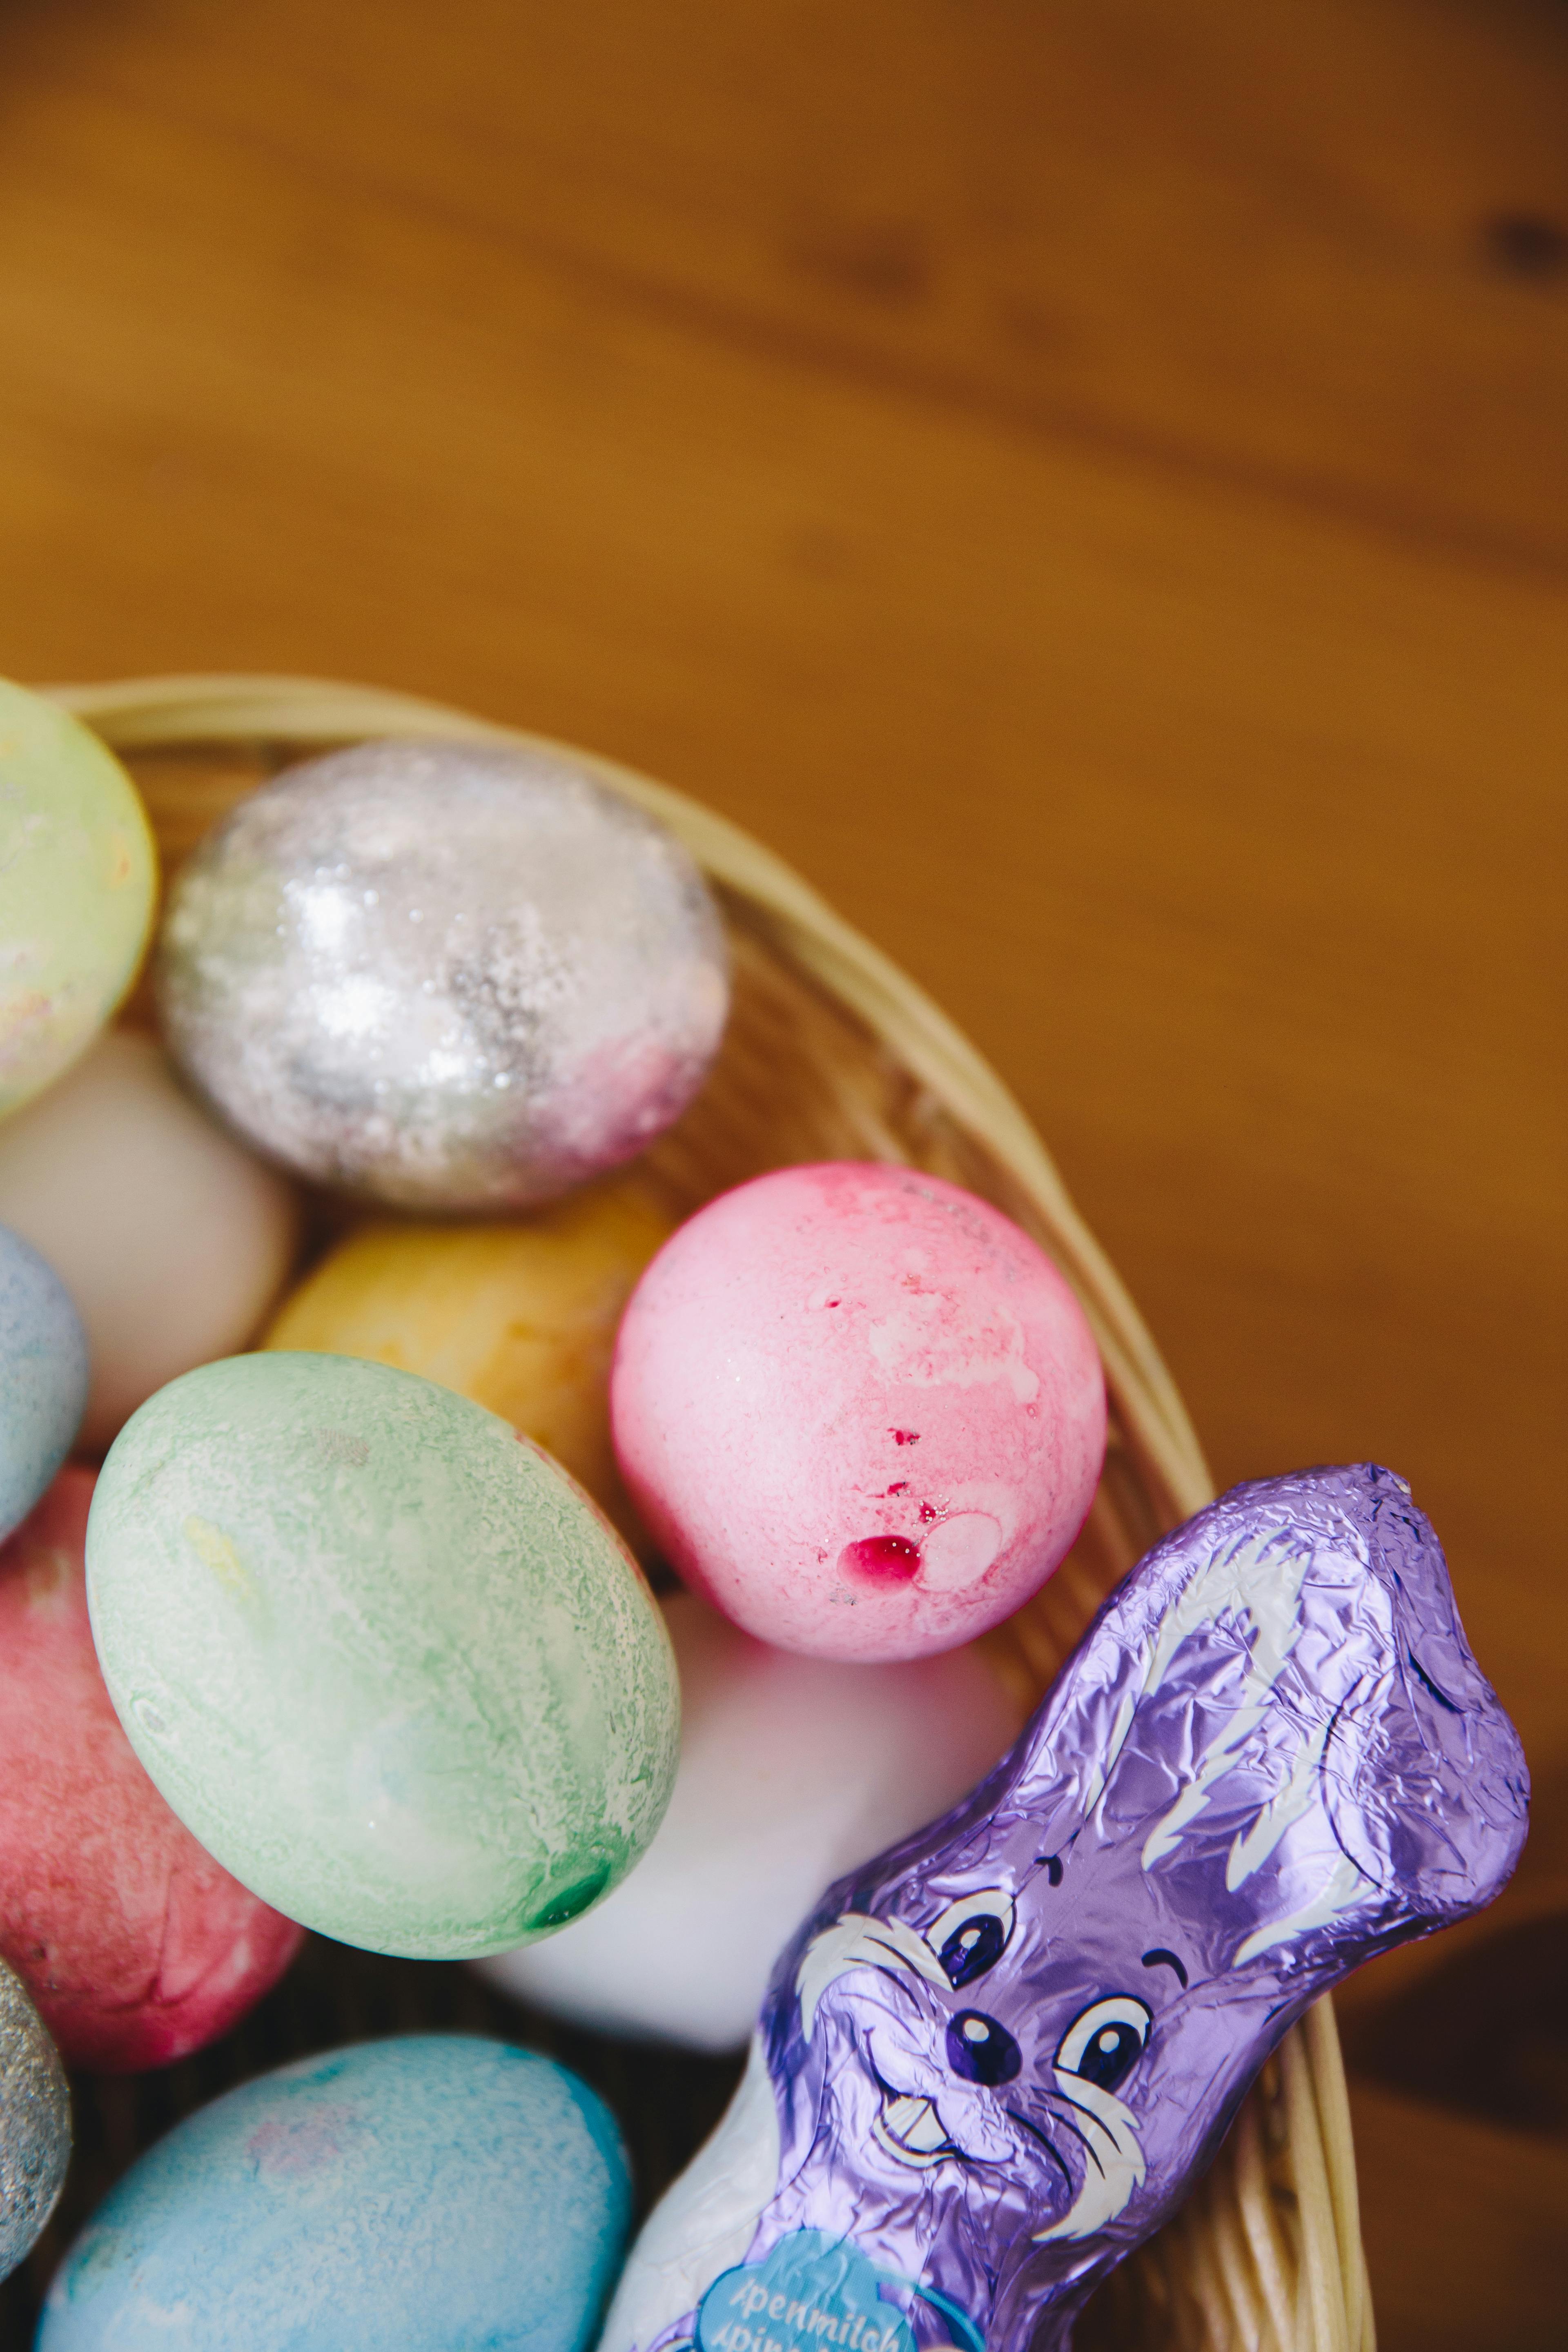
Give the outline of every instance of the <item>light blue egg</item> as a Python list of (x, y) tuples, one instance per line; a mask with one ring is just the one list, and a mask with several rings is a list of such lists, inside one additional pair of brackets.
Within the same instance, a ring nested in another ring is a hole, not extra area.
[(68, 1290), (47, 1261), (14, 1231), (0, 1225), (0, 1538), (8, 1534), (25, 1518), (46, 1490), (68, 1454), (85, 1410), (89, 1376), (88, 1346), (82, 1324)]
[(630, 2204), (627, 2166), (614, 2120), (595, 2093), (551, 2060), (493, 2041), (426, 2034), (353, 2046), (289, 2065), (232, 2091), (181, 2123), (137, 2162), (99, 2209), (55, 2275), (36, 2344), (42, 2352), (338, 2352), (395, 2346), (404, 2352), (579, 2352), (591, 2340), (623, 2252)]

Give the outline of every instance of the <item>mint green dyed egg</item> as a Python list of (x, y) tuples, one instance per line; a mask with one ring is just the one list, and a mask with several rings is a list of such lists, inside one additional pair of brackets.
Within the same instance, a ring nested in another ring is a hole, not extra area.
[(567, 1923), (617, 1883), (647, 1846), (669, 1798), (678, 1748), (679, 1682), (659, 1609), (619, 1538), (560, 1466), (496, 1415), (426, 1380), (368, 1360), (282, 1351), (205, 1365), (164, 1387), (132, 1416), (106, 1458), (91, 1508), (86, 1553), (92, 1629), (109, 1690), (135, 1751), (174, 1812), (241, 1883), (288, 1916), (346, 1943), (416, 1958), (493, 1953)]
[(105, 1024), (131, 984), (149, 935), (156, 885), (156, 852), (140, 797), (119, 762), (90, 730), (44, 698), (0, 679), (0, 1117), (14, 1109), (57, 1078)]

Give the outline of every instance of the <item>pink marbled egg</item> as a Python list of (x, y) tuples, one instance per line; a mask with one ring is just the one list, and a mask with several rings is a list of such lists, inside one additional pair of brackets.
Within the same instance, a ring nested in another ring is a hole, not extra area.
[(916, 1171), (871, 1164), (833, 1163), (780, 1170), (719, 1197), (682, 1227), (648, 1266), (625, 1314), (611, 1381), (616, 1447), (626, 1483), (670, 1564), (730, 1617), (763, 1640), (808, 1654), (860, 1660), (910, 1658), (956, 1646), (1005, 1618), (1039, 1587), (1068, 1549), (1091, 1503), (1105, 1446), (1105, 1387), (1094, 1341), (1071, 1290), (1036, 1244), (997, 1210), (955, 1186)]

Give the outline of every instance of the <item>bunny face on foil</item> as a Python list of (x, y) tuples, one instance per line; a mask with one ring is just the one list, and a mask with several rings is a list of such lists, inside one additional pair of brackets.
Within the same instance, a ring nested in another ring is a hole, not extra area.
[(1117, 1589), (1011, 1754), (963, 1807), (830, 1890), (776, 1967), (745, 2080), (723, 2125), (647, 2223), (612, 2309), (603, 2352), (815, 2352), (824, 2342), (857, 2352), (1060, 2346), (1092, 2284), (1172, 2212), (1213, 2151), (1262, 2061), (1309, 2003), (1365, 1958), (1481, 1907), (1505, 1883), (1523, 1839), (1528, 1781), (1517, 1738), (1464, 1643), (1437, 1541), (1400, 1479), (1367, 1465), (1237, 1487), (1158, 1546)]

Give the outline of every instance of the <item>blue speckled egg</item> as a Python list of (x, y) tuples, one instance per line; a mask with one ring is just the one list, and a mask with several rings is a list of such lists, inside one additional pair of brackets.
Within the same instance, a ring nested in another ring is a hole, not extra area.
[(0, 1224), (0, 1540), (19, 1525), (45, 1492), (69, 1450), (86, 1406), (89, 1375), (88, 1346), (82, 1325), (68, 1290), (45, 1259), (15, 1232)]
[(630, 2209), (627, 2165), (613, 2119), (595, 2093), (551, 2060), (496, 2042), (466, 2036), (421, 2035), (359, 2045), (293, 2063), (232, 2091), (184, 2121), (139, 2160), (100, 2206), (56, 2274), (36, 2343), (39, 2352), (331, 2352), (393, 2346), (416, 2352), (583, 2352), (620, 2263)]

